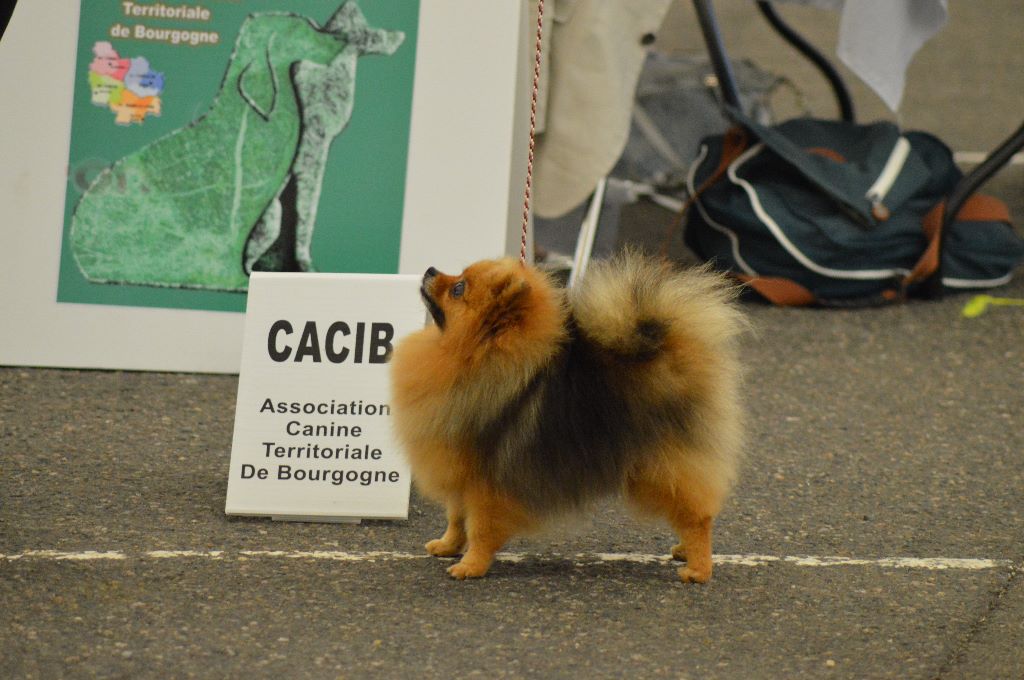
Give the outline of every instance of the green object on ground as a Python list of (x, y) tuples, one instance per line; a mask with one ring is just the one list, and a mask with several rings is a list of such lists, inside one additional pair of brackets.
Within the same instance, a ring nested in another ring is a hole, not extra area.
[(192, 122), (120, 160), (100, 174), (75, 207), (70, 233), (75, 260), (89, 281), (244, 291), (251, 270), (312, 271), (310, 247), (329, 144), (346, 126), (353, 109), (357, 58), (364, 54), (393, 54), (405, 38), (401, 32), (369, 28), (355, 1), (347, 0), (322, 28), (306, 17), (288, 13), (258, 13), (248, 16), (242, 26), (221, 87), (208, 112)]
[(1024, 306), (1024, 299), (1012, 298), (1003, 298), (986, 295), (977, 295), (970, 300), (964, 307), (961, 314), (966, 318), (975, 318), (986, 312), (989, 306)]

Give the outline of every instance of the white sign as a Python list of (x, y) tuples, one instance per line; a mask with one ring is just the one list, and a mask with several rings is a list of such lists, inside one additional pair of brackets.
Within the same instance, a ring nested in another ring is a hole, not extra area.
[(254, 273), (250, 282), (225, 512), (230, 515), (256, 515), (295, 520), (341, 521), (365, 518), (407, 518), (411, 474), (392, 434), (388, 364), (394, 345), (404, 336), (423, 327), (426, 316), (419, 294), (420, 277), (399, 275), (308, 274)]

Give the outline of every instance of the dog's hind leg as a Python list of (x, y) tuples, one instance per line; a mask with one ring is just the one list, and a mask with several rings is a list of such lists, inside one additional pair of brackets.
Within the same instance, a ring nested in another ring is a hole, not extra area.
[(665, 518), (679, 536), (679, 543), (672, 548), (672, 557), (687, 562), (677, 571), (684, 582), (708, 582), (712, 573), (712, 530), (714, 519), (719, 510), (725, 493), (713, 487), (699, 470), (681, 466), (672, 466), (672, 470), (661, 470), (658, 475), (649, 473), (629, 478), (626, 487), (628, 498), (644, 513)]
[(694, 515), (685, 511), (678, 512), (671, 521), (680, 538), (680, 544), (673, 547), (673, 557), (686, 559), (687, 565), (679, 568), (678, 573), (682, 581), (704, 583), (710, 579), (712, 571), (712, 533), (713, 517)]
[(455, 498), (448, 498), (446, 505), (448, 525), (445, 532), (441, 538), (432, 540), (425, 544), (425, 548), (431, 555), (444, 557), (457, 555), (461, 552), (466, 542), (465, 517), (461, 502)]
[(485, 489), (470, 489), (465, 494), (465, 516), (468, 544), (462, 560), (448, 569), (448, 573), (454, 578), (461, 579), (482, 577), (487, 573), (497, 551), (513, 536), (526, 528), (528, 522), (526, 512), (515, 501)]

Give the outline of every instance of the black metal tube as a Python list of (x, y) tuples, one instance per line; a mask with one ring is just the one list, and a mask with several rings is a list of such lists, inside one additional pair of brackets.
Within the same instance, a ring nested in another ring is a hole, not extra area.
[(839, 106), (841, 119), (846, 122), (854, 122), (855, 118), (854, 108), (851, 96), (840, 74), (830, 62), (813, 46), (784, 21), (776, 11), (771, 2), (767, 0), (758, 0), (757, 5), (762, 14), (773, 28), (790, 44), (814, 64), (828, 80)]
[(0, 38), (2, 38), (9, 22), (13, 14), (14, 8), (17, 3), (17, 0), (15, 0), (7, 10), (0, 9)]
[(1024, 123), (1019, 128), (990, 153), (985, 160), (960, 180), (947, 198), (942, 220), (939, 252), (938, 267), (931, 277), (922, 283), (922, 292), (925, 297), (935, 299), (942, 297), (943, 290), (942, 277), (942, 254), (952, 226), (959, 211), (968, 198), (972, 195), (1000, 169), (1008, 163), (1014, 154), (1024, 148)]
[(950, 194), (948, 199), (943, 221), (943, 234), (946, 234), (956, 215), (966, 200), (998, 171), (1009, 162), (1014, 154), (1024, 148), (1024, 123), (1017, 130), (988, 155), (986, 159), (970, 172), (963, 177)]
[(718, 26), (711, 0), (693, 0), (694, 7), (697, 15), (705, 42), (724, 102), (728, 105), (737, 109), (742, 109), (739, 92), (732, 69), (725, 51), (724, 44)]

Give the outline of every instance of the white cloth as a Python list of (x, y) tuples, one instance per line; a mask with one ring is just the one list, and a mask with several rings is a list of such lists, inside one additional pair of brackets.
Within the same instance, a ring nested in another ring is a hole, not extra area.
[(892, 111), (897, 111), (901, 102), (905, 85), (906, 71), (915, 54), (923, 44), (941, 30), (948, 18), (947, 0), (853, 0), (845, 3), (842, 10), (837, 53), (841, 60), (874, 90)]
[(853, 72), (875, 91), (887, 106), (894, 112), (899, 108), (904, 90), (907, 68), (920, 47), (942, 29), (948, 18), (947, 0), (784, 0), (791, 3), (809, 5), (841, 12), (837, 55)]
[(599, 180), (608, 174), (620, 156), (627, 142), (635, 90), (646, 52), (643, 36), (657, 33), (672, 0), (546, 0), (544, 32), (551, 37), (541, 61), (547, 66), (542, 90), (544, 96), (539, 104), (542, 115), (543, 133), (537, 136), (534, 169), (535, 176), (534, 209), (539, 217), (560, 216), (580, 204), (593, 191)]

